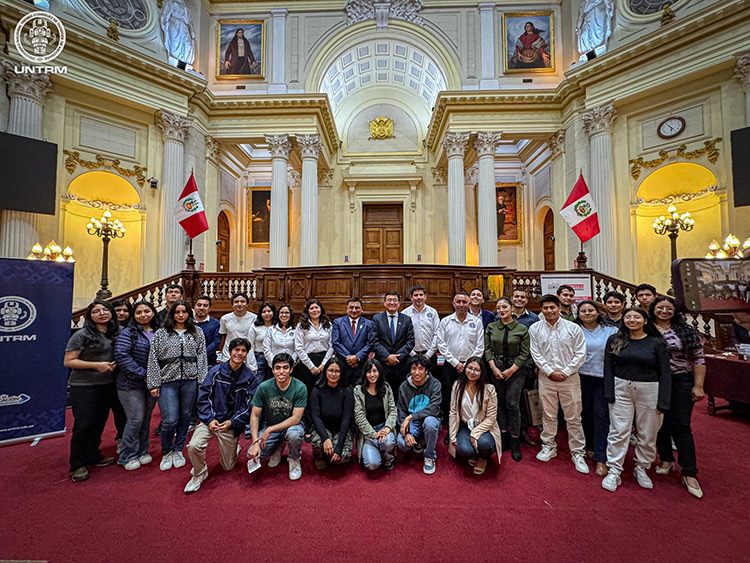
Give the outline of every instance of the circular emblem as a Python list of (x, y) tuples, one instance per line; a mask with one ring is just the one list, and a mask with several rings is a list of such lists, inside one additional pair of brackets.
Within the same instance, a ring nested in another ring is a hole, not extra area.
[(199, 206), (196, 198), (192, 197), (187, 197), (183, 202), (183, 208), (188, 212), (192, 212), (196, 211)]
[(24, 298), (16, 296), (6, 296), (0, 298), (0, 332), (17, 332), (26, 328), (32, 324), (36, 318), (37, 314), (34, 304), (30, 301)]
[(21, 19), (15, 27), (14, 36), (14, 43), (20, 54), (30, 62), (39, 63), (47, 63), (58, 57), (64, 48), (66, 35), (62, 22), (53, 14), (44, 11), (30, 12)]
[(579, 217), (586, 217), (590, 215), (592, 211), (591, 205), (586, 201), (582, 201), (574, 204), (574, 209), (576, 213)]

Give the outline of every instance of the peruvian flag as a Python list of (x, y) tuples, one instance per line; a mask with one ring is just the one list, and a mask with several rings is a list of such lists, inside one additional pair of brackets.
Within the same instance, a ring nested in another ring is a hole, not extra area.
[(191, 175), (184, 188), (181, 194), (174, 211), (175, 216), (180, 225), (191, 239), (208, 230), (208, 223), (204, 208), (199, 196), (193, 173)]
[(600, 233), (600, 229), (596, 207), (592, 199), (591, 195), (581, 173), (579, 178), (563, 207), (560, 213), (581, 241), (583, 243)]

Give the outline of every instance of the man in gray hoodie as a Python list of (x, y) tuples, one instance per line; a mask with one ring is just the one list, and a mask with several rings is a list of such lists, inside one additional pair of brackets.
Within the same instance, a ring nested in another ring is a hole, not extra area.
[(429, 359), (420, 354), (412, 357), (409, 362), (410, 370), (410, 375), (400, 387), (397, 407), (400, 430), (397, 442), (399, 450), (406, 451), (424, 452), (423, 472), (428, 475), (434, 473), (436, 468), (436, 446), (441, 425), (440, 418), (441, 388), (440, 382), (430, 375), (429, 370), (431, 364)]

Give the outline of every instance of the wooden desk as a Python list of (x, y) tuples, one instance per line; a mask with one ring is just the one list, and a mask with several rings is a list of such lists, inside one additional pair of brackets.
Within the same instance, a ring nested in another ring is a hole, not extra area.
[[(750, 361), (744, 361), (735, 356), (728, 356), (706, 355), (706, 377), (704, 387), (705, 392), (708, 397), (707, 411), (711, 415), (715, 415), (716, 411), (732, 407), (732, 403), (745, 403), (750, 409)], [(715, 397), (726, 399), (731, 405), (717, 407), (715, 403)]]

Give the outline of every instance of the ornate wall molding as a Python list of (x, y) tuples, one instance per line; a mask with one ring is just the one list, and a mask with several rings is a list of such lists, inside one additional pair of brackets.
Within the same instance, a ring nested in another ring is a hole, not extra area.
[(636, 204), (665, 205), (669, 205), (674, 203), (687, 202), (709, 195), (717, 190), (717, 186), (713, 185), (702, 191), (693, 193), (686, 193), (669, 195), (662, 199), (646, 200), (642, 198), (636, 198)]
[(211, 136), (206, 136), (205, 139), (206, 159), (210, 160), (217, 164), (219, 163), (221, 156), (221, 146), (217, 140)]
[(443, 142), (443, 147), (446, 152), (448, 158), (456, 156), (463, 157), (469, 140), (469, 133), (448, 133)]
[(389, 18), (399, 19), (413, 23), (420, 26), (424, 26), (424, 22), (418, 13), (423, 7), (423, 0), (348, 0), (345, 5), (348, 25), (375, 18), (377, 29), (387, 29)]
[(137, 184), (142, 188), (146, 180), (146, 176), (147, 168), (139, 165), (134, 165), (132, 170), (120, 167), (120, 159), (109, 159), (99, 154), (95, 155), (95, 161), (88, 161), (81, 158), (79, 151), (73, 151), (63, 150), (64, 154), (68, 156), (65, 161), (65, 167), (69, 174), (73, 174), (79, 165), (90, 170), (101, 168), (112, 169), (122, 176), (127, 177), (135, 177)]
[(590, 138), (598, 134), (606, 133), (611, 134), (618, 115), (613, 103), (609, 103), (604, 105), (590, 109), (582, 114), (584, 129)]
[(552, 160), (556, 160), (558, 158), (564, 153), (565, 149), (565, 142), (566, 130), (562, 128), (546, 141), (550, 150)]
[(334, 171), (331, 169), (327, 169), (325, 170), (320, 170), (318, 173), (318, 183), (319, 187), (332, 187), (333, 181)]
[(290, 165), (287, 168), (287, 183), (290, 190), (301, 186), (301, 174)]
[(472, 166), (467, 169), (465, 173), (464, 180), (465, 186), (471, 188), (478, 184), (479, 180), (479, 164), (477, 160)]
[(502, 134), (501, 132), (483, 132), (481, 131), (477, 133), (477, 138), (474, 145), (478, 155), (480, 157), (489, 155), (494, 156), (497, 147), (501, 140)]
[(297, 135), (297, 142), (303, 159), (310, 158), (317, 160), (323, 147), (319, 135), (315, 134), (311, 135)]
[(674, 156), (670, 155), (673, 151), (660, 150), (658, 158), (648, 161), (641, 157), (629, 160), (631, 176), (634, 180), (638, 180), (641, 174), (643, 168), (651, 169), (659, 167), (663, 163), (670, 158), (675, 159), (693, 160), (705, 155), (708, 161), (713, 164), (717, 162), (720, 155), (720, 152), (716, 145), (718, 143), (724, 140), (720, 137), (713, 140), (705, 141), (703, 148), (696, 149), (688, 152), (686, 143), (674, 149)]
[(287, 135), (265, 135), (265, 141), (269, 146), (269, 150), (272, 158), (282, 158), (288, 160), (292, 147), (292, 146)]
[(49, 75), (45, 73), (35, 74), (22, 74), (16, 73), (14, 67), (22, 65), (11, 60), (5, 59), (2, 63), (9, 98), (20, 97), (24, 97), (30, 99), (40, 105), (44, 106), (47, 95), (53, 92), (53, 87)]
[(178, 116), (174, 114), (160, 110), (155, 111), (155, 124), (162, 133), (164, 140), (174, 140), (184, 144), (189, 138), (192, 120)]
[(137, 210), (141, 209), (139, 204), (128, 205), (126, 204), (117, 204), (110, 202), (99, 200), (88, 200), (74, 194), (68, 194), (68, 200), (75, 201), (87, 207), (98, 209), (114, 211), (122, 211)]
[(447, 170), (443, 168), (433, 167), (431, 170), (432, 173), (433, 183), (434, 186), (447, 186)]
[(745, 51), (745, 52), (738, 54), (734, 73), (734, 77), (740, 81), (745, 92), (750, 92), (750, 51)]

